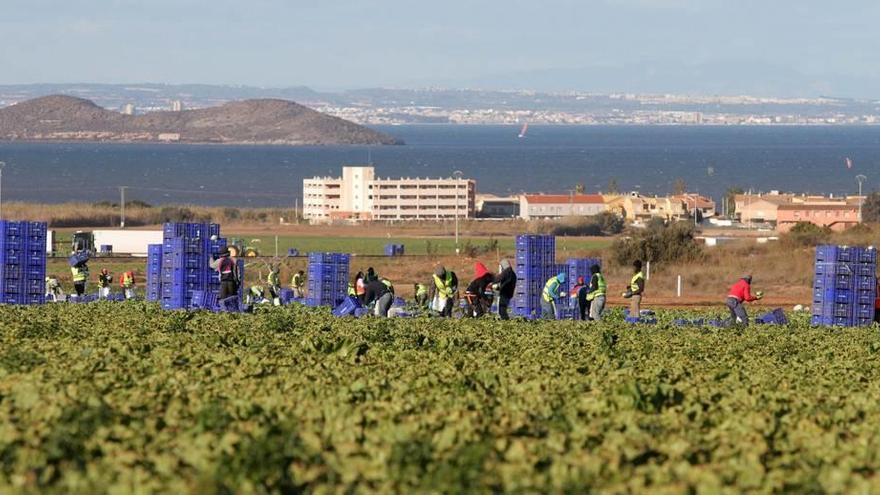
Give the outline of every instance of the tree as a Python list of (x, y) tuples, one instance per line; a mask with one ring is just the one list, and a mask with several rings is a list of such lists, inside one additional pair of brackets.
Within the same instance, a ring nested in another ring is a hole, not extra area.
[(729, 187), (725, 193), (727, 215), (729, 218), (733, 218), (736, 212), (736, 206), (735, 199), (737, 195), (744, 194), (744, 189), (737, 187)]
[(682, 178), (678, 178), (674, 181), (673, 188), (674, 194), (678, 195), (687, 193), (687, 185), (686, 181)]
[(691, 261), (699, 259), (702, 254), (702, 247), (694, 240), (695, 228), (690, 222), (676, 222), (665, 225), (661, 222), (652, 222), (644, 229), (635, 233), (632, 237), (618, 240), (613, 244), (612, 249), (619, 264), (626, 265), (635, 260), (667, 262), (678, 261)]
[(611, 178), (608, 184), (608, 193), (611, 194), (619, 194), (620, 192), (619, 186), (617, 181), (615, 178)]
[(872, 223), (880, 222), (880, 192), (874, 191), (867, 196), (862, 205), (862, 214), (863, 222)]

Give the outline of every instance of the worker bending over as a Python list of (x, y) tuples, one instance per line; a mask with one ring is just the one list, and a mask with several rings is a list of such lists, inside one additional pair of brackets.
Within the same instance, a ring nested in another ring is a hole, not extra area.
[(467, 316), (474, 317), (479, 317), (486, 313), (491, 306), (491, 296), (487, 296), (487, 291), (491, 293), (491, 285), (495, 277), (482, 262), (475, 262), (474, 267), (475, 273), (475, 277), (465, 290), (465, 296), (467, 303)]
[(557, 319), (557, 314), (556, 309), (558, 301), (568, 296), (567, 292), (564, 286), (567, 279), (566, 273), (561, 272), (555, 276), (548, 279), (543, 289), (541, 301), (541, 319)]
[(394, 298), (394, 290), (393, 285), (388, 279), (378, 279), (367, 283), (364, 301), (365, 305), (375, 304), (374, 315), (380, 317), (387, 317)]
[(763, 292), (758, 291), (755, 296), (751, 296), (751, 283), (752, 279), (751, 275), (746, 275), (739, 280), (730, 288), (726, 303), (731, 315), (728, 325), (735, 325), (739, 321), (743, 326), (748, 326), (748, 315), (743, 303), (759, 300), (763, 298)]
[(427, 306), (428, 298), (428, 287), (421, 283), (417, 283), (413, 285), (414, 295), (414, 300), (416, 307), (423, 308)]
[(451, 317), (458, 291), (458, 279), (454, 271), (448, 270), (442, 266), (436, 266), (433, 278), (433, 283), (430, 288), (429, 296), (432, 302), (432, 310), (439, 312), (441, 317)]
[(268, 293), (271, 298), (274, 305), (279, 307), (281, 304), (281, 296), (280, 267), (276, 264), (275, 266), (271, 266), (267, 278), (267, 287)]
[(293, 276), (291, 282), (291, 288), (293, 291), (293, 298), (300, 299), (305, 297), (304, 289), (305, 287), (305, 275), (303, 270), (298, 270)]

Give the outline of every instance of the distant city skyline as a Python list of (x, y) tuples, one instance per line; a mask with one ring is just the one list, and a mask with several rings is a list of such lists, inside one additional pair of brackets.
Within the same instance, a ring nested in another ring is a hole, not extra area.
[(306, 86), (324, 90), (372, 87), (455, 87), (616, 92), (714, 94), (750, 94), (762, 96), (821, 96), (880, 98), (880, 34), (872, 24), (880, 17), (880, 4), (866, 0), (852, 0), (842, 9), (816, 0), (742, 1), (706, 0), (517, 0), (473, 2), (454, 0), (432, 4), (394, 0), (375, 2), (328, 0), (320, 2), (269, 0), (152, 0), (146, 3), (129, 0), (7, 0), (0, 25), (5, 37), (0, 49), (0, 84), (93, 82), (102, 83), (136, 83), (141, 82), (235, 84), (275, 87)]

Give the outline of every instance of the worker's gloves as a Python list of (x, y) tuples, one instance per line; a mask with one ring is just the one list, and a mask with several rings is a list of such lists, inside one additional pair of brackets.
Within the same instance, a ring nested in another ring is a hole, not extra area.
[(633, 294), (632, 294), (631, 290), (627, 290), (626, 292), (622, 293), (622, 297), (627, 298), (631, 298)]

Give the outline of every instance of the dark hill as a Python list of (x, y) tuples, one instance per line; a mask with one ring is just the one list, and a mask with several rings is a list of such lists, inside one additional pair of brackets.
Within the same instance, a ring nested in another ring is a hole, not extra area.
[(166, 111), (130, 116), (104, 109), (85, 99), (60, 95), (52, 95), (23, 102), (0, 110), (0, 140), (63, 140), (153, 142), (167, 141), (192, 143), (318, 145), (351, 144), (355, 145), (402, 144), (393, 137), (336, 117), (329, 116), (290, 101), (270, 99), (238, 101), (215, 107), (174, 112)]

